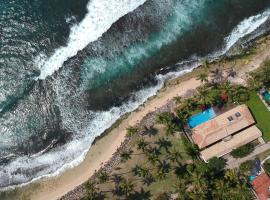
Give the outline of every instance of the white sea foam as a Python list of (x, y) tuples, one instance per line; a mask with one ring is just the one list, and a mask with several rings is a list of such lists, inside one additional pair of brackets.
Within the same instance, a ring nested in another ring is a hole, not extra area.
[(144, 3), (147, 0), (91, 0), (88, 4), (87, 8), (88, 12), (86, 16), (80, 24), (72, 27), (67, 46), (63, 47), (57, 49), (51, 57), (43, 62), (39, 62), (39, 67), (41, 71), (40, 75), (37, 79), (44, 79), (48, 76), (50, 76), (56, 71), (61, 68), (65, 61), (72, 57), (76, 55), (78, 51), (82, 50), (90, 43), (96, 40), (102, 36), (111, 26), (114, 23), (120, 18), (130, 12), (131, 12)]
[[(166, 79), (173, 78), (190, 71), (197, 66), (196, 61), (193, 66), (189, 66), (186, 70), (181, 69), (175, 72), (171, 72), (165, 75), (157, 75), (158, 84), (155, 86), (150, 88), (146, 88), (136, 93), (134, 99), (119, 107), (114, 107), (109, 110), (110, 111), (93, 113), (94, 117), (92, 122), (84, 129), (83, 133), (84, 137), (76, 138), (74, 140), (58, 149), (55, 149), (51, 152), (45, 153), (36, 157), (27, 158), (27, 156), (18, 158), (2, 168), (0, 172), (0, 185), (4, 185), (8, 183), (17, 183), (21, 186), (44, 177), (48, 177), (55, 176), (69, 168), (75, 167), (83, 161), (87, 152), (91, 145), (90, 145), (96, 137), (100, 135), (103, 131), (110, 127), (119, 117), (127, 112), (133, 111), (150, 97), (156, 94), (156, 93), (162, 86)], [(253, 16), (241, 22), (226, 39), (225, 47), (223, 52), (225, 52), (235, 44), (239, 39), (255, 30), (268, 19), (269, 11), (266, 11), (262, 14)], [(40, 167), (45, 169), (37, 173), (37, 174), (33, 180), (31, 176), (26, 176), (19, 172), (29, 171), (31, 175), (31, 170)], [(15, 187), (15, 186), (7, 187), (1, 189), (4, 190)]]
[[(10, 163), (1, 170), (5, 172), (4, 174), (1, 174), (0, 186), (3, 186), (10, 182), (12, 183), (16, 183), (20, 186), (24, 185), (37, 180), (41, 178), (55, 176), (69, 168), (75, 167), (82, 162), (93, 140), (108, 128), (122, 115), (135, 109), (144, 102), (145, 102), (148, 97), (155, 95), (156, 91), (162, 86), (163, 82), (162, 77), (159, 77), (158, 83), (156, 86), (144, 89), (134, 94), (134, 99), (119, 107), (113, 107), (108, 111), (104, 112), (100, 112), (94, 113), (95, 117), (94, 118), (89, 125), (89, 126), (84, 129), (84, 137), (76, 139), (67, 144), (60, 148), (48, 153), (43, 154), (38, 156), (30, 157), (26, 156), (18, 158)], [(31, 176), (24, 175), (27, 170), (34, 170), (37, 168), (44, 168), (44, 169), (37, 173), (36, 177), (31, 180)], [(2, 190), (10, 189), (17, 186), (3, 187)], [(15, 173), (19, 171), (22, 173)]]
[(237, 41), (247, 35), (253, 32), (258, 28), (265, 22), (269, 19), (270, 14), (270, 10), (268, 9), (262, 13), (250, 17), (245, 19), (238, 24), (233, 30), (229, 36), (225, 38), (225, 46), (221, 53), (222, 54), (226, 53)]
[[(133, 111), (150, 97), (156, 94), (156, 93), (163, 85), (165, 80), (178, 76), (191, 71), (198, 65), (195, 63), (191, 67), (190, 65), (186, 68), (176, 72), (172, 72), (165, 75), (157, 75), (156, 78), (158, 82), (155, 86), (143, 89), (133, 94), (133, 98), (126, 103), (119, 107), (112, 107), (109, 111), (92, 113), (96, 116), (84, 130), (83, 137), (74, 140), (58, 149), (55, 149), (51, 152), (36, 156), (30, 157), (26, 156), (18, 158), (2, 168), (3, 174), (0, 174), (1, 179), (0, 182), (1, 190), (5, 190), (12, 189), (16, 187), (20, 187), (43, 178), (53, 177), (58, 175), (67, 169), (75, 167), (81, 163), (85, 159), (86, 154), (95, 138), (101, 134), (125, 113)], [(45, 167), (37, 173), (33, 179), (30, 170), (34, 170)], [(8, 182), (12, 183), (16, 183), (16, 185), (4, 187)], [(30, 176), (27, 175), (26, 171), (30, 172)], [(16, 172), (20, 171), (20, 173)]]

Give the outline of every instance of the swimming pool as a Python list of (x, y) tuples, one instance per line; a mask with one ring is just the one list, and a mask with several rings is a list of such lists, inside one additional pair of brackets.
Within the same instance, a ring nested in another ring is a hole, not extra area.
[(263, 96), (264, 100), (269, 101), (270, 101), (270, 93), (268, 91), (264, 93)]
[(193, 116), (188, 120), (188, 124), (190, 128), (194, 128), (199, 125), (212, 119), (216, 117), (216, 114), (213, 108), (209, 108), (211, 109), (208, 109), (203, 112)]

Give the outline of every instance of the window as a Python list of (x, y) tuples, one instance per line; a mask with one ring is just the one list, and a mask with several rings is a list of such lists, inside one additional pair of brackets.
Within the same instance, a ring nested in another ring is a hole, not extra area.
[(230, 122), (233, 121), (233, 117), (231, 116), (227, 118)]
[(241, 115), (238, 111), (235, 115), (237, 118), (241, 117)]

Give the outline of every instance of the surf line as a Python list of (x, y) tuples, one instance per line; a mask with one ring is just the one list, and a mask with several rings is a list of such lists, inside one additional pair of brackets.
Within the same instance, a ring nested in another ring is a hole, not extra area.
[(80, 24), (76, 25), (71, 28), (71, 32), (69, 37), (67, 45), (59, 48), (55, 50), (54, 54), (50, 57), (38, 63), (38, 66), (40, 70), (40, 75), (34, 79), (36, 80), (40, 79), (42, 80), (46, 79), (46, 77), (50, 76), (60, 69), (63, 65), (65, 61), (74, 56), (80, 51), (84, 49), (88, 44), (98, 39), (106, 32), (107, 32), (112, 25), (114, 23), (122, 17), (127, 14), (133, 11), (140, 6), (144, 4), (148, 0), (117, 0), (119, 1), (111, 0), (91, 0), (86, 7), (88, 11), (85, 17)]

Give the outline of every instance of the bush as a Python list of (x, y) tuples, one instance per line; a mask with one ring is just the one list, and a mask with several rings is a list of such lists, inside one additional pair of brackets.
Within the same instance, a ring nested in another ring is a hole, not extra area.
[(270, 174), (270, 162), (268, 161), (266, 161), (263, 165), (264, 168), (267, 173)]
[(253, 161), (251, 160), (249, 160), (245, 162), (240, 165), (239, 168), (242, 173), (250, 174), (252, 169), (252, 165)]
[(217, 172), (223, 171), (226, 165), (226, 160), (222, 158), (219, 158), (215, 157), (211, 159), (210, 159), (208, 163), (208, 168), (210, 171), (214, 173), (219, 173)]
[(247, 144), (242, 146), (232, 151), (231, 154), (234, 158), (242, 158), (248, 155), (254, 151), (254, 144), (250, 143)]
[(255, 87), (253, 88), (259, 89), (263, 86), (270, 87), (270, 60), (266, 60), (263, 64), (261, 68), (260, 67), (257, 71), (250, 73), (250, 74), (252, 78), (249, 82), (249, 85)]

